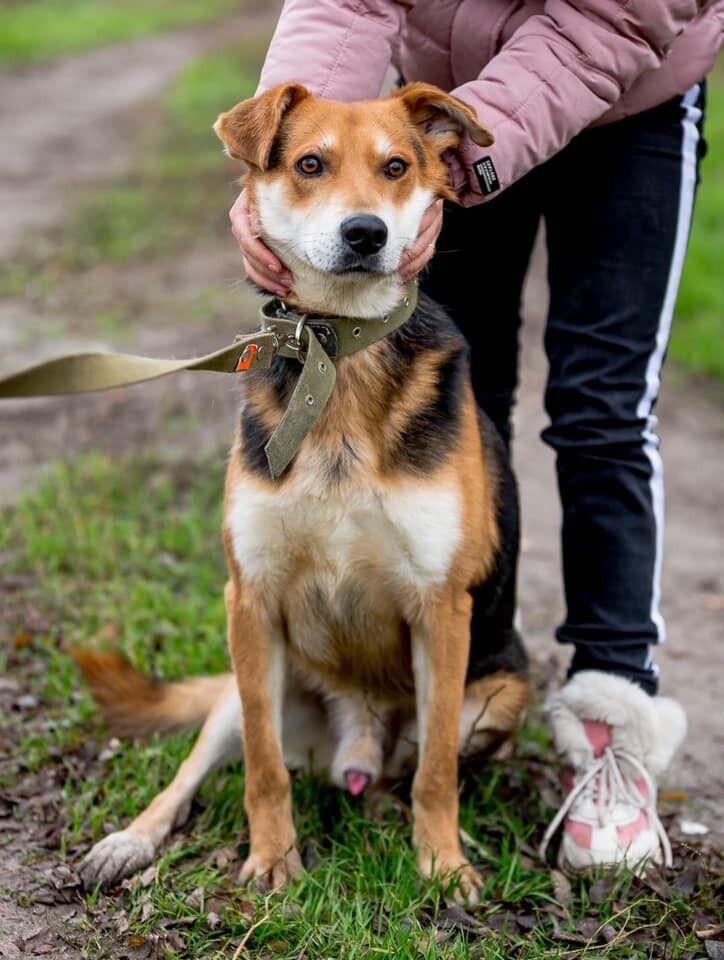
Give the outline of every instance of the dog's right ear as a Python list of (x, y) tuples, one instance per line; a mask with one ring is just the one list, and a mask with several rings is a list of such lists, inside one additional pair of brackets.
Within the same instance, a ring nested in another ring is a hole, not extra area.
[(228, 112), (220, 114), (214, 126), (214, 131), (224, 144), (228, 155), (262, 170), (267, 168), (273, 144), (285, 116), (295, 106), (311, 95), (305, 86), (297, 83), (286, 83), (274, 87), (254, 98), (240, 102)]

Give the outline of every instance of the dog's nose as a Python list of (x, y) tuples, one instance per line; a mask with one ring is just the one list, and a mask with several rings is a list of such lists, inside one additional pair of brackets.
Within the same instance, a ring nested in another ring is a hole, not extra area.
[(366, 256), (378, 252), (386, 243), (388, 232), (385, 223), (377, 216), (365, 214), (349, 216), (341, 223), (341, 235), (346, 244), (356, 253), (362, 256)]

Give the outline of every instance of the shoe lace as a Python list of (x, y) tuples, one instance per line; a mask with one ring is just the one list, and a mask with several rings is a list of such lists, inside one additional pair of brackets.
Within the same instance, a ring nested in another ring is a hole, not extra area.
[[(579, 798), (591, 800), (596, 810), (600, 827), (605, 827), (609, 822), (617, 804), (624, 802), (646, 812), (648, 822), (655, 832), (663, 849), (665, 866), (672, 867), (672, 854), (669, 839), (656, 811), (656, 789), (649, 773), (637, 758), (623, 749), (607, 746), (600, 757), (595, 760), (581, 777), (577, 778), (559, 810), (548, 827), (539, 848), (539, 856), (544, 859), (549, 843), (565, 819), (573, 805)], [(646, 786), (645, 797), (634, 781), (633, 773), (638, 774)], [(627, 768), (623, 771), (619, 761), (625, 761)]]

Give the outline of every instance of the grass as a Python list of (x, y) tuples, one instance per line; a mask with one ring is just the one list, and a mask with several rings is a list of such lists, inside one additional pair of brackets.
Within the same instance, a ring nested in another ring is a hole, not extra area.
[(40, 0), (6, 0), (0, 7), (0, 67), (32, 63), (106, 44), (135, 39), (176, 27), (190, 26), (209, 21), (240, 9), (239, 0), (157, 0), (153, 4), (140, 0)]
[(724, 248), (724, 64), (712, 72), (709, 80), (705, 130), (708, 152), (702, 163), (702, 180), (697, 199), (693, 227), (672, 332), (670, 349), (671, 357), (686, 368), (724, 380), (724, 282), (722, 278), (722, 252)]
[[(711, 903), (713, 881), (705, 880), (686, 895), (674, 880), (665, 896), (625, 874), (612, 881), (577, 880), (570, 891), (534, 858), (533, 849), (552, 811), (544, 800), (556, 765), (544, 732), (534, 727), (522, 733), (516, 759), (466, 773), (461, 806), (462, 825), (473, 839), (468, 852), (485, 879), (482, 910), (473, 917), (450, 906), (440, 886), (419, 880), (411, 850), (407, 784), (358, 802), (306, 775), (294, 779), (296, 827), (307, 870), (302, 881), (281, 898), (265, 898), (237, 888), (234, 879), (248, 845), (242, 806), (243, 770), (233, 766), (209, 778), (183, 834), (164, 851), (156, 872), (108, 897), (95, 892), (85, 900), (93, 915), (82, 920), (85, 957), (107, 957), (109, 939), (119, 941), (117, 917), (123, 916), (129, 927), (120, 938), (126, 945), (163, 944), (166, 956), (203, 960), (230, 956), (246, 935), (251, 956), (314, 960), (326, 958), (517, 958), (590, 956), (690, 958), (697, 944), (691, 929)], [(121, 745), (110, 758), (98, 759), (105, 740), (65, 649), (69, 644), (114, 644), (146, 670), (172, 677), (227, 669), (222, 596), (224, 569), (219, 533), (222, 460), (165, 467), (149, 459), (118, 463), (93, 455), (58, 469), (37, 491), (0, 517), (0, 552), (15, 589), (3, 596), (5, 640), (0, 668), (30, 675), (43, 704), (36, 723), (17, 727), (17, 771), (6, 775), (1, 794), (11, 797), (14, 780), (53, 768), (59, 783), (60, 854), (72, 862), (109, 827), (123, 826), (170, 778), (191, 744), (189, 735)], [(9, 716), (4, 736), (13, 734)]]

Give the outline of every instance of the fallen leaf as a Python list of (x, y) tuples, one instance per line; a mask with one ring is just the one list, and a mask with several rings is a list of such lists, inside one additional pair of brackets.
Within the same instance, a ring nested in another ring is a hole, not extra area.
[(649, 865), (646, 869), (641, 879), (644, 885), (647, 886), (662, 899), (667, 901), (672, 899), (673, 893), (671, 887), (658, 869), (656, 869), (653, 865)]
[(219, 870), (225, 870), (231, 864), (240, 860), (236, 847), (232, 846), (228, 846), (213, 852), (210, 859)]
[(694, 932), (696, 937), (701, 940), (717, 939), (724, 935), (724, 924), (713, 924), (709, 926), (701, 929), (695, 929)]
[(175, 950), (183, 950), (185, 946), (185, 939), (175, 930), (166, 931), (164, 938), (166, 945)]
[(700, 865), (695, 863), (678, 872), (673, 882), (673, 888), (676, 893), (682, 896), (690, 896), (696, 889), (699, 884), (701, 872)]
[(302, 859), (305, 869), (310, 871), (314, 869), (319, 865), (320, 861), (317, 844), (313, 837), (310, 839), (305, 846), (302, 855)]
[(554, 921), (553, 929), (551, 934), (552, 939), (568, 943), (581, 944), (586, 944), (589, 942), (587, 938), (579, 934), (563, 929)]
[(573, 899), (573, 894), (570, 882), (566, 876), (560, 870), (552, 869), (549, 874), (553, 885), (554, 897), (559, 904), (566, 907), (572, 903)]
[(213, 930), (220, 926), (222, 922), (222, 919), (219, 914), (213, 911), (211, 911), (206, 914), (206, 921), (209, 928)]
[(568, 910), (557, 904), (547, 903), (541, 908), (541, 912), (549, 914), (563, 920), (568, 921), (570, 918), (570, 914)]
[(681, 803), (686, 801), (689, 797), (688, 792), (681, 790), (668, 790), (664, 791), (661, 791), (659, 795), (659, 800), (665, 802)]
[(256, 906), (252, 901), (241, 900), (235, 903), (235, 909), (248, 918), (253, 918), (256, 914)]
[(196, 887), (185, 899), (185, 904), (193, 909), (200, 910), (202, 909), (205, 896), (205, 889), (202, 887)]
[(597, 904), (608, 902), (611, 898), (617, 883), (615, 875), (608, 874), (601, 877), (594, 882), (589, 889), (588, 894), (591, 902)]
[(599, 933), (600, 921), (593, 918), (586, 917), (576, 920), (575, 925), (577, 931), (588, 941), (595, 939)]
[(447, 930), (453, 929), (470, 931), (479, 929), (481, 925), (476, 919), (463, 908), (451, 900), (446, 900), (446, 905), (444, 909), (438, 913), (435, 919), (436, 924), (440, 929)]
[(145, 888), (156, 882), (158, 878), (158, 867), (155, 865), (151, 865), (138, 876), (138, 884), (143, 888)]

